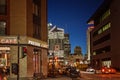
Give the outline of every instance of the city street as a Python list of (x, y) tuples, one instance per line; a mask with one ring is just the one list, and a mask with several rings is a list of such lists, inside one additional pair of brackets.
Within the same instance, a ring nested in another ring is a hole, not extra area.
[(94, 74), (91, 72), (83, 72), (82, 70), (81, 74), (81, 78), (75, 78), (73, 79), (69, 77), (63, 76), (59, 77), (61, 76), (55, 78), (51, 78), (43, 79), (41, 80), (120, 80), (120, 73), (112, 74)]

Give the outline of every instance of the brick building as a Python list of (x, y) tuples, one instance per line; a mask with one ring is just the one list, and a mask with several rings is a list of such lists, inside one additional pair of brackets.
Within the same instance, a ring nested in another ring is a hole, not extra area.
[[(16, 80), (16, 78), (20, 78), (32, 77), (34, 73), (41, 73), (45, 76), (47, 76), (47, 53), (48, 49), (47, 38), (47, 3), (46, 5), (47, 1), (45, 0), (0, 0), (0, 68), (8, 67), (10, 70), (10, 78), (15, 78), (15, 79)], [(16, 64), (17, 65), (19, 66), (18, 74), (16, 75), (13, 70)], [(27, 49), (26, 53), (23, 54), (23, 48)], [(22, 80), (24, 80), (23, 78)]]
[(97, 69), (99, 69), (103, 66), (107, 66), (109, 67), (111, 66), (117, 69), (120, 69), (120, 65), (118, 61), (120, 60), (120, 46), (119, 48), (120, 43), (119, 40), (120, 42), (120, 37), (117, 36), (120, 34), (120, 26), (119, 28), (120, 22), (120, 9), (119, 9), (120, 7), (119, 2), (120, 4), (120, 0), (104, 0), (103, 4), (101, 4), (101, 5), (91, 17), (88, 21), (89, 24), (90, 21), (94, 21), (94, 28), (91, 32), (91, 65)]

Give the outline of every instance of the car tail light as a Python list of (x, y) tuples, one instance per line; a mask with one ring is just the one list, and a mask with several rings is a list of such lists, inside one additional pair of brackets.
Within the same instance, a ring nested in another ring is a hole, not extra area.
[(102, 72), (105, 72), (105, 69), (102, 69)]
[(110, 72), (113, 70), (109, 69), (107, 70)]

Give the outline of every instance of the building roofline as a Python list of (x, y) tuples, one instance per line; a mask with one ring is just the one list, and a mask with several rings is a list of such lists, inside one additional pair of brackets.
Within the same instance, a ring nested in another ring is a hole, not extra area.
[(93, 14), (88, 20), (87, 23), (88, 23), (92, 20), (97, 17), (101, 14), (107, 9), (109, 8), (107, 7), (109, 7), (111, 2), (113, 1), (111, 0), (104, 0), (103, 2)]

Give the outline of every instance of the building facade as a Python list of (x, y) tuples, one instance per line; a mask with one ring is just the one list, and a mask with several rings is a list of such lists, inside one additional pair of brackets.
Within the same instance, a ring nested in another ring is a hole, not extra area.
[(60, 61), (61, 59), (63, 62), (64, 54), (64, 29), (56, 27), (57, 26), (51, 26), (50, 30), (49, 28), (48, 37), (49, 51), (50, 55), (51, 54), (53, 53), (55, 57), (58, 57)]
[[(9, 68), (10, 72), (9, 71), (9, 76), (11, 80), (15, 80), (19, 78), (22, 80), (26, 79), (28, 77), (33, 77), (33, 75), (38, 74), (42, 74), (45, 76), (47, 76), (47, 53), (48, 49), (47, 38), (47, 1), (45, 0), (0, 0), (0, 68), (5, 68), (5, 67)], [(14, 72), (17, 71), (19, 72)], [(25, 54), (24, 52), (25, 50)], [(14, 70), (15, 69), (17, 70)]]
[(87, 56), (87, 60), (90, 64), (90, 42), (91, 38), (90, 37), (90, 33), (94, 28), (93, 23), (91, 24), (89, 24), (89, 26), (87, 30), (87, 54), (86, 58)]
[(119, 29), (120, 21), (120, 9), (119, 9), (120, 7), (119, 2), (120, 4), (120, 0), (104, 0), (103, 4), (101, 5), (91, 17), (88, 21), (89, 24), (90, 21), (94, 21), (94, 27), (95, 27), (91, 32), (91, 65), (97, 69), (99, 69), (103, 66), (107, 66), (109, 67), (111, 66), (117, 69), (120, 69), (120, 65), (118, 61), (120, 60), (120, 51), (119, 44), (120, 46), (119, 40), (120, 42), (120, 37), (116, 36), (119, 35), (120, 31), (119, 32), (120, 27)]
[(64, 34), (64, 56), (67, 57), (70, 55), (71, 51), (71, 46), (69, 38), (69, 34)]

